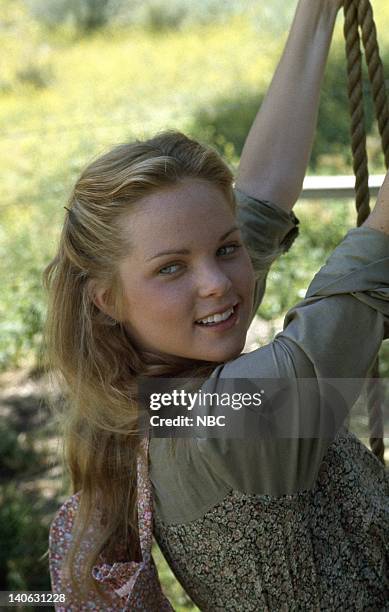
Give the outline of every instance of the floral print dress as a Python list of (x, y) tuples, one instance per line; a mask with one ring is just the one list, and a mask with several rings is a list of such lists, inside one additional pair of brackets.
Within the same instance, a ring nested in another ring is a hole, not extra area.
[(376, 612), (389, 609), (389, 480), (381, 463), (353, 434), (343, 430), (329, 448), (322, 464), (313, 489), (279, 497), (248, 494), (233, 490), (199, 519), (183, 524), (167, 524), (154, 517), (154, 532), (160, 548), (180, 583), (199, 608), (205, 612), (325, 611)]

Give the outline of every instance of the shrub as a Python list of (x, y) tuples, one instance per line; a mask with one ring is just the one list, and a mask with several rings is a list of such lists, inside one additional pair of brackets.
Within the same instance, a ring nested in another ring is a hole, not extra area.
[(235, 2), (227, 2), (224, 0), (197, 0), (197, 3), (190, 0), (170, 0), (167, 2), (164, 0), (147, 0), (142, 2), (133, 2), (130, 10), (123, 14), (124, 20), (136, 24), (153, 31), (162, 31), (168, 29), (176, 29), (186, 26), (196, 24), (207, 24), (211, 22), (219, 21), (241, 12), (247, 7), (248, 0), (239, 0)]
[(3, 62), (0, 81), (0, 94), (20, 93), (25, 85), (38, 89), (46, 88), (54, 82), (54, 72), (52, 64), (52, 48), (47, 42), (42, 40), (39, 26), (29, 18), (25, 6), (21, 4), (21, 0), (14, 0), (13, 5), (7, 0), (0, 0), (2, 56), (7, 60)]
[(113, 17), (119, 10), (124, 0), (50, 0), (49, 4), (46, 0), (27, 0), (27, 4), (32, 15), (47, 26), (57, 26), (69, 23), (78, 30), (85, 33), (98, 29), (108, 24)]
[(44, 0), (26, 0), (29, 9), (34, 18), (51, 28), (69, 24), (82, 33), (87, 33), (98, 29), (112, 23), (116, 24), (137, 25), (155, 31), (163, 31), (169, 29), (177, 29), (184, 25), (203, 24), (226, 18), (234, 14), (241, 13), (254, 3), (250, 0), (241, 0), (227, 2), (223, 0), (199, 0), (195, 3), (191, 0), (66, 0), (50, 0), (49, 4)]
[(253, 120), (261, 102), (263, 96), (257, 92), (250, 93), (244, 92), (237, 92), (232, 96), (216, 100), (211, 107), (205, 106), (199, 109), (193, 118), (190, 130), (195, 136), (212, 145), (231, 163), (237, 162), (241, 153), (245, 140)]
[(0, 559), (0, 590), (50, 590), (50, 581), (47, 569), (47, 560), (41, 558), (48, 546), (48, 529), (42, 518), (42, 513), (31, 500), (27, 500), (25, 494), (20, 491), (14, 482), (3, 486), (0, 495), (0, 522), (1, 536)]
[(24, 84), (31, 85), (37, 89), (41, 89), (45, 88), (50, 85), (53, 79), (53, 72), (50, 65), (39, 65), (39, 63), (29, 61), (25, 66), (19, 69), (16, 73), (16, 78), (20, 83)]

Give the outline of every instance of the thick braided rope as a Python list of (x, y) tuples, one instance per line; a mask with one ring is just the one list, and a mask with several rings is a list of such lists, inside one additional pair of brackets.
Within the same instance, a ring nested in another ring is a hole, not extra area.
[(366, 59), (376, 113), (385, 161), (386, 168), (389, 168), (389, 112), (388, 99), (386, 91), (384, 72), (383, 65), (380, 57), (376, 26), (375, 27), (373, 12), (371, 4), (369, 0), (359, 0), (358, 5), (358, 20), (362, 33), (362, 38), (365, 50)]
[[(389, 117), (383, 68), (380, 58), (372, 8), (369, 0), (345, 0), (344, 4), (345, 22), (344, 28), (346, 43), (349, 100), (352, 119), (351, 125), (353, 160), (354, 170), (356, 177), (356, 191), (357, 225), (361, 225), (370, 212), (368, 178), (368, 164), (366, 146), (366, 136), (364, 122), (362, 76), (362, 64), (358, 23), (361, 27), (367, 62), (369, 77), (371, 82), (376, 113), (387, 167), (389, 160)], [(374, 454), (384, 463), (383, 424), (382, 406), (383, 398), (382, 383), (379, 379), (379, 362), (377, 358), (372, 370), (367, 386), (367, 399), (369, 419), (370, 439), (370, 445)]]
[(356, 179), (355, 187), (356, 191), (357, 225), (361, 225), (370, 213), (370, 201), (368, 181), (369, 177), (365, 127), (362, 78), (362, 61), (360, 39), (358, 24), (358, 11), (354, 0), (345, 0), (344, 4), (345, 22), (344, 29), (346, 45), (348, 83), (348, 90), (351, 118), (351, 132), (353, 160), (353, 166)]

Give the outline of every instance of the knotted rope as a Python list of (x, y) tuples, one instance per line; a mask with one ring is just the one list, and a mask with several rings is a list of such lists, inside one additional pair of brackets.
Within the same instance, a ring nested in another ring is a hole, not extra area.
[[(371, 84), (375, 110), (381, 138), (386, 167), (389, 168), (389, 109), (386, 91), (383, 66), (380, 57), (375, 24), (370, 0), (344, 0), (344, 8), (345, 20), (344, 30), (346, 45), (349, 103), (350, 101), (353, 166), (356, 179), (355, 187), (356, 193), (357, 225), (360, 226), (368, 216), (370, 212), (369, 178), (363, 98), (362, 63), (360, 30), (361, 30), (369, 78)], [(382, 383), (379, 379), (379, 364), (377, 358), (368, 381), (367, 390), (370, 436), (370, 444), (373, 452), (384, 464), (383, 422), (382, 405), (384, 396)]]

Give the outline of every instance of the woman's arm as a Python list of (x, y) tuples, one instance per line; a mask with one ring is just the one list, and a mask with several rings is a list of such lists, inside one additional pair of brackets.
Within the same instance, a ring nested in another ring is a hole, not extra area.
[[(323, 458), (349, 410), (358, 397), (384, 339), (389, 335), (389, 234), (367, 226), (351, 229), (309, 286), (305, 299), (291, 309), (286, 315), (283, 331), (269, 344), (229, 362), (214, 371), (212, 391), (220, 394), (231, 389), (231, 380), (239, 382), (244, 378), (245, 389), (251, 393), (263, 389), (270, 402), (257, 412), (253, 409), (242, 414), (248, 437), (257, 430), (259, 438), (251, 441), (234, 439), (197, 440), (196, 444), (213, 470), (222, 475), (231, 474), (223, 480), (237, 490), (280, 496), (312, 488)], [(389, 207), (388, 199), (382, 209), (384, 213)]]
[(237, 175), (236, 184), (237, 188), (249, 195), (261, 200), (268, 200), (276, 203), (285, 210), (291, 210), (298, 198), (301, 191), (304, 177), (311, 152), (318, 111), (321, 85), (337, 13), (342, 3), (342, 0), (299, 0), (295, 16), (285, 48), (267, 94), (250, 130), (243, 149)]

